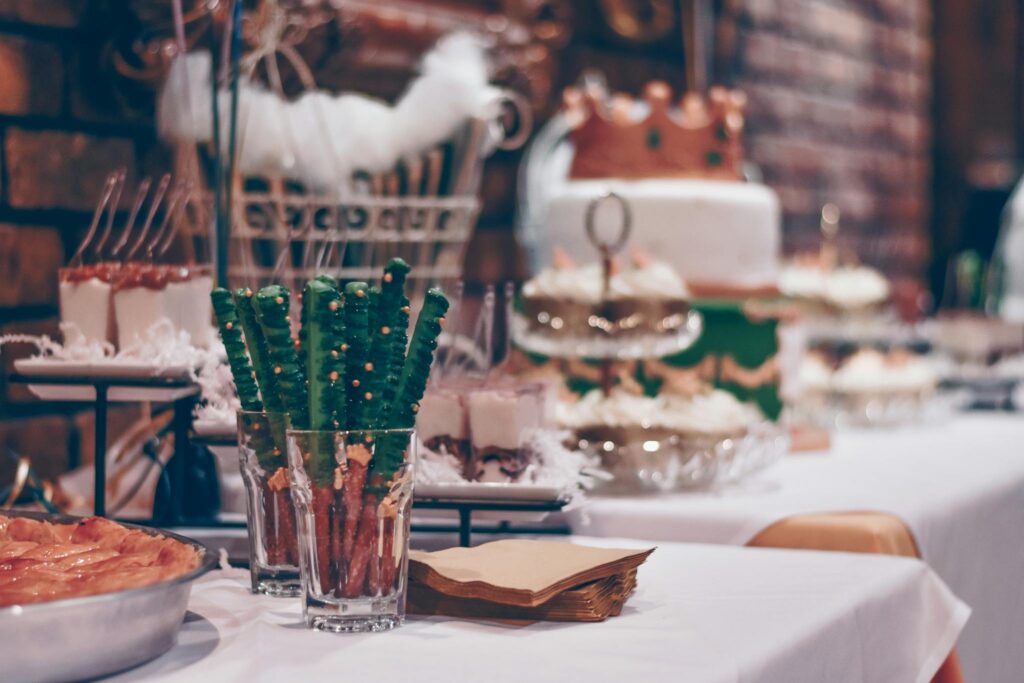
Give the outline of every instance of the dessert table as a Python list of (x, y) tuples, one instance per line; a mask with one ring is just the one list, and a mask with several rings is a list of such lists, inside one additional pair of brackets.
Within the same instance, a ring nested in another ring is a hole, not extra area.
[(597, 498), (571, 522), (575, 531), (597, 536), (628, 536), (657, 541), (680, 541), (921, 556), (973, 611), (971, 620), (957, 644), (965, 681), (1018, 681), (1024, 666), (1024, 649), (1019, 647), (1019, 635), (1024, 629), (1024, 604), (1015, 592), (1024, 571), (1024, 544), (1019, 543), (1024, 521), (1024, 416), (974, 413), (958, 416), (945, 423), (891, 430), (851, 431), (836, 434), (831, 452), (792, 455), (764, 474), (739, 486), (708, 492), (647, 498)]
[[(916, 559), (663, 543), (639, 570), (638, 587), (621, 615), (600, 623), (499, 624), (432, 617), (410, 617), (404, 627), (385, 634), (343, 635), (307, 631), (302, 625), (298, 601), (249, 595), (248, 574), (238, 570), (216, 571), (194, 585), (187, 618), (175, 648), (154, 662), (110, 679), (115, 681), (278, 680), (284, 670), (291, 680), (356, 679), (432, 681), (537, 681), (683, 680), (693, 683), (854, 681), (858, 683), (929, 680), (947, 655), (970, 612), (925, 565)], [(582, 544), (639, 547), (636, 541), (574, 538)]]

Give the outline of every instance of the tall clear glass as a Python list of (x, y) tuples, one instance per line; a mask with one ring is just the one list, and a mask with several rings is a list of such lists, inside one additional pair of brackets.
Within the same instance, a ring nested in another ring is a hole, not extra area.
[(405, 616), (410, 519), (413, 489), (413, 470), (416, 459), (414, 430), (327, 431), (288, 431), (289, 470), (298, 523), (304, 618), (310, 628), (339, 632), (385, 631), (401, 625)]
[(253, 593), (284, 597), (298, 597), (302, 592), (298, 561), (298, 537), (295, 524), (294, 498), (287, 472), (286, 442), (287, 414), (249, 411), (238, 411), (237, 425), (241, 472), (246, 490), (251, 582)]

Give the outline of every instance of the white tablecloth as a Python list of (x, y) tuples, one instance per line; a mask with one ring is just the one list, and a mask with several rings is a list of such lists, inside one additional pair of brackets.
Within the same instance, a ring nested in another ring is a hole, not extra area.
[[(247, 590), (247, 575), (237, 570), (215, 573), (196, 584), (178, 645), (164, 657), (113, 679), (117, 681), (331, 681), (558, 682), (685, 681), (689, 683), (928, 682), (950, 650), (969, 613), (925, 564), (913, 559), (663, 543), (639, 572), (639, 587), (621, 616), (596, 624), (542, 623), (520, 627), (438, 618), (411, 618), (404, 627), (386, 634), (346, 635), (311, 632), (302, 627), (298, 601), (251, 596)], [(635, 546), (637, 542), (582, 539), (581, 543)]]
[(793, 455), (745, 485), (709, 493), (638, 499), (595, 499), (573, 525), (576, 532), (600, 536), (627, 536), (660, 541), (683, 541), (742, 545), (768, 526), (785, 518), (806, 513), (868, 511), (892, 513), (905, 522), (912, 532), (922, 556), (956, 594), (973, 608), (973, 616), (958, 645), (967, 683), (1017, 682), (1024, 680), (1024, 583), (1024, 416), (968, 414), (944, 424), (903, 429), (838, 433), (830, 453)]

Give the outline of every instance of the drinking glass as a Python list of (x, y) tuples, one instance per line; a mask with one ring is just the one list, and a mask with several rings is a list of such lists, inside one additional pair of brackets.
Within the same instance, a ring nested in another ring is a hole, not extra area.
[(237, 424), (241, 474), (245, 483), (252, 591), (256, 593), (284, 597), (296, 597), (302, 594), (298, 563), (298, 538), (295, 526), (294, 497), (287, 474), (286, 442), (287, 414), (273, 413), (253, 411), (237, 411)]
[(405, 615), (410, 519), (413, 488), (413, 470), (416, 458), (414, 430), (312, 431), (287, 431), (289, 472), (296, 507), (304, 618), (309, 628), (339, 632), (384, 631), (401, 625)]

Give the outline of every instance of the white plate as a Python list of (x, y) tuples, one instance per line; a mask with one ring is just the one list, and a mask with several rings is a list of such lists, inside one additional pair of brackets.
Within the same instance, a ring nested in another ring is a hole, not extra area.
[(90, 368), (90, 363), (74, 361), (58, 361), (46, 358), (23, 358), (14, 361), (15, 372), (30, 376), (46, 377), (57, 376), (86, 376)]
[[(107, 380), (116, 385), (109, 388), (108, 401), (173, 401), (198, 392), (198, 386), (193, 384), (176, 387), (118, 387), (115, 382), (119, 379), (135, 379), (153, 377), (183, 380), (189, 378), (190, 368), (183, 366), (160, 367), (155, 365), (121, 360), (88, 363), (49, 358), (16, 359), (14, 366), (17, 372), (29, 378), (50, 378), (59, 377), (71, 380)], [(29, 384), (28, 388), (37, 398), (49, 401), (95, 401), (95, 388), (88, 384), (71, 383), (67, 384)]]
[(110, 360), (98, 362), (86, 362), (72, 361), (50, 358), (29, 358), (16, 360), (14, 366), (17, 372), (26, 376), (45, 377), (64, 376), (76, 378), (93, 379), (141, 378), (148, 377), (175, 378), (187, 378), (191, 369), (186, 366), (175, 366), (163, 367), (138, 361), (118, 360)]
[(224, 422), (216, 420), (200, 420), (198, 419), (193, 421), (193, 430), (198, 437), (223, 437), (228, 438), (237, 436), (237, 428), (235, 422)]
[(414, 484), (414, 498), (424, 499), (467, 500), (489, 502), (514, 502), (535, 503), (556, 502), (562, 498), (562, 489), (556, 486), (512, 483), (497, 483), (466, 482), (462, 483), (436, 484)]
[[(194, 385), (174, 388), (125, 387), (110, 387), (107, 396), (109, 402), (172, 402), (199, 392), (198, 386)], [(25, 386), (36, 397), (45, 401), (89, 402), (96, 401), (96, 393), (94, 387), (89, 385), (76, 385), (36, 384), (29, 383)]]

